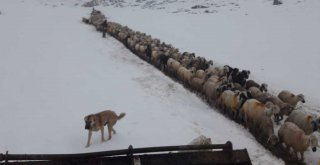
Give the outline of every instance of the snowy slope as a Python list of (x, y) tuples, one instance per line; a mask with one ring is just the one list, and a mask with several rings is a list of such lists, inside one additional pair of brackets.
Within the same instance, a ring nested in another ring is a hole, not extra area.
[[(138, 147), (187, 144), (194, 138), (201, 134), (211, 137), (214, 143), (224, 143), (228, 140), (232, 141), (235, 148), (247, 148), (254, 164), (283, 164), (283, 161), (273, 156), (258, 143), (251, 134), (240, 126), (209, 107), (198, 97), (135, 56), (112, 38), (102, 39), (92, 26), (83, 25), (80, 17), (87, 16), (91, 9), (80, 7), (82, 1), (78, 1), (0, 0), (0, 51), (0, 96), (1, 120), (0, 152), (21, 153), (75, 153), (127, 148), (129, 144)], [(311, 91), (309, 96), (315, 100), (312, 105), (320, 105), (316, 100), (319, 94), (314, 91), (312, 83), (320, 79), (314, 74), (302, 83), (291, 83), (296, 75), (305, 76), (309, 67), (316, 67), (317, 56), (300, 56), (290, 59), (293, 67), (297, 62), (304, 69), (296, 70), (282, 79), (276, 78), (285, 72), (274, 72), (283, 67), (280, 62), (270, 66), (256, 62), (252, 64), (244, 61), (254, 55), (245, 47), (259, 42), (260, 36), (244, 36), (248, 33), (260, 34), (255, 26), (263, 26), (256, 22), (251, 31), (242, 21), (249, 24), (254, 17), (249, 13), (256, 11), (248, 9), (247, 14), (236, 17), (234, 12), (244, 12), (242, 8), (232, 12), (222, 10), (216, 13), (194, 15), (187, 12), (171, 13), (175, 10), (146, 8), (142, 10), (137, 6), (118, 7), (110, 6), (100, 6), (109, 19), (147, 33), (170, 43), (184, 51), (194, 51), (199, 55), (209, 57), (220, 63), (225, 63), (252, 70), (254, 78), (268, 83), (276, 91), (285, 87), (303, 92)], [(102, 144), (99, 141), (99, 133), (93, 135), (91, 148), (85, 148), (87, 133), (84, 129), (83, 117), (88, 114), (111, 108), (118, 113), (125, 111), (128, 115), (115, 126), (117, 133), (112, 140)], [(316, 54), (320, 50), (310, 43), (309, 47), (304, 44), (289, 52), (295, 53), (303, 51), (307, 54)], [(318, 160), (319, 152), (315, 153), (309, 151), (305, 153), (308, 164), (315, 164)], [(311, 19), (300, 20), (317, 27), (320, 23)], [(317, 34), (310, 29), (310, 40), (316, 42)], [(307, 66), (299, 59), (305, 57), (308, 61)], [(260, 55), (258, 62), (267, 51), (273, 51), (265, 49)], [(258, 45), (252, 45), (253, 51), (258, 51)], [(318, 17), (309, 10), (310, 17)], [(170, 3), (170, 7), (174, 9), (176, 3)], [(296, 37), (303, 36), (300, 30)], [(242, 31), (235, 31), (238, 27), (242, 27)], [(242, 41), (244, 37), (249, 43)], [(306, 107), (312, 107), (310, 102)], [(242, 42), (245, 46), (237, 45)], [(294, 13), (287, 10), (287, 14)], [(291, 27), (291, 24), (287, 25), (279, 25)], [(262, 36), (262, 43), (266, 41)], [(296, 25), (295, 19), (292, 24)], [(293, 44), (301, 43), (297, 41)]]

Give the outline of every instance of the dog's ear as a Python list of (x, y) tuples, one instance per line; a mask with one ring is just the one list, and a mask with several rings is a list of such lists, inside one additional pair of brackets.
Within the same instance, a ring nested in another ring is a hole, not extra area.
[(86, 121), (89, 120), (90, 116), (91, 116), (93, 115), (88, 115), (84, 117), (85, 122)]

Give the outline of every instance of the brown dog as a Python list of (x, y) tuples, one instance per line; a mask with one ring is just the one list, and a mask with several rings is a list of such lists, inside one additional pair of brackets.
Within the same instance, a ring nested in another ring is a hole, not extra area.
[(104, 126), (106, 125), (108, 126), (108, 130), (109, 136), (108, 140), (110, 140), (112, 136), (111, 131), (115, 134), (116, 132), (113, 127), (116, 123), (118, 119), (119, 120), (125, 116), (125, 113), (122, 113), (118, 116), (115, 112), (110, 110), (106, 110), (98, 113), (89, 115), (84, 118), (85, 122), (85, 130), (86, 128), (89, 132), (88, 133), (88, 139), (86, 147), (89, 147), (92, 134), (92, 131), (97, 131), (101, 130), (101, 141), (103, 142), (107, 141), (104, 138)]

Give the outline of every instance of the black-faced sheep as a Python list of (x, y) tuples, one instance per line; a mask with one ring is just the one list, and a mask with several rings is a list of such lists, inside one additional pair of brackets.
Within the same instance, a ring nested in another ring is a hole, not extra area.
[(249, 77), (250, 71), (246, 70), (242, 70), (241, 73), (236, 67), (230, 74), (229, 78), (227, 79), (231, 82), (238, 83), (242, 86), (244, 86), (246, 82), (246, 81)]
[(152, 48), (151, 44), (148, 44), (145, 51), (146, 51), (146, 54), (147, 60), (150, 64), (151, 60)]
[(290, 92), (291, 91), (284, 90), (282, 91), (278, 94), (278, 97), (284, 102), (289, 104), (293, 107), (295, 108), (298, 102), (301, 101), (303, 103), (305, 103), (305, 99), (303, 94), (300, 94), (296, 95)]
[(164, 54), (160, 54), (159, 58), (160, 68), (163, 70), (167, 68), (167, 64), (168, 60), (170, 57), (168, 55)]
[(304, 157), (304, 152), (308, 149), (306, 148), (311, 147), (313, 152), (317, 151), (316, 150), (316, 147), (319, 147), (317, 138), (316, 137), (314, 134), (310, 135), (305, 135), (304, 131), (300, 129), (297, 125), (291, 122), (285, 122), (280, 128), (278, 132), (278, 136), (281, 143), (284, 142), (288, 150), (291, 146), (292, 147), (297, 157), (298, 157), (297, 153), (299, 152), (303, 161)]
[(319, 124), (317, 120), (318, 120), (315, 116), (304, 111), (300, 110), (294, 110), (288, 117), (286, 120), (286, 122), (290, 122), (295, 123), (298, 127), (304, 131), (306, 135), (309, 135), (314, 132), (318, 130), (320, 125)]
[(277, 112), (275, 115), (275, 120), (278, 125), (279, 123), (279, 121), (283, 120), (283, 115), (289, 115), (293, 109), (293, 107), (288, 104), (283, 102), (281, 99), (276, 96), (271, 96), (267, 98), (266, 101), (269, 101), (273, 103), (278, 106), (279, 106), (280, 110), (278, 114)]

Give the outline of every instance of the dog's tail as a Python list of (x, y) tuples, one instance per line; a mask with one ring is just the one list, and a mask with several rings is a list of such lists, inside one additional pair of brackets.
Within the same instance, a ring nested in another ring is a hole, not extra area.
[(124, 113), (120, 113), (119, 117), (118, 115), (118, 120), (122, 119), (126, 114)]

